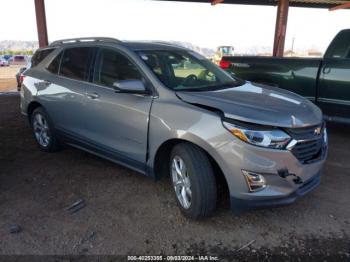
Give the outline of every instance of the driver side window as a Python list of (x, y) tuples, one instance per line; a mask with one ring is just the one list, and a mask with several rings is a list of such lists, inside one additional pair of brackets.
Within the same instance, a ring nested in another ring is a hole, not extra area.
[(102, 85), (109, 87), (113, 87), (113, 83), (124, 80), (142, 80), (143, 79), (141, 74), (134, 64), (130, 60), (120, 53), (110, 49), (103, 48), (99, 52), (96, 61), (94, 76), (93, 82)]

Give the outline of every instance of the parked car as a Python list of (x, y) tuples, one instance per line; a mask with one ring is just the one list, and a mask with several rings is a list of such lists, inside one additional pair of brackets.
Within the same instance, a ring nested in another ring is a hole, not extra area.
[(24, 72), (32, 67), (32, 65), (36, 66), (38, 64), (49, 54), (56, 48), (52, 48), (48, 47), (49, 48), (44, 48), (37, 50), (34, 56), (32, 57), (31, 58), (30, 62), (24, 67), (20, 68), (16, 75), (17, 86), (17, 90), (20, 91), (24, 77)]
[[(62, 142), (131, 168), (156, 180), (168, 175), (171, 179), (178, 206), (185, 216), (194, 219), (206, 218), (214, 211), (217, 203), (217, 189), (221, 176), (229, 191), (232, 210), (238, 212), (251, 208), (290, 204), (319, 185), (322, 169), (327, 153), (327, 134), (320, 109), (308, 100), (296, 94), (274, 87), (250, 83), (232, 78), (229, 74), (197, 53), (181, 47), (156, 43), (127, 42), (106, 38), (55, 41), (50, 47), (55, 48), (46, 58), (26, 72), (21, 93), (21, 112), (28, 117), (33, 129), (33, 135), (40, 149), (47, 152), (57, 151)], [(191, 68), (173, 68), (173, 65), (182, 64), (190, 60)]]
[(21, 64), (25, 65), (27, 62), (27, 57), (23, 55), (15, 55), (8, 60), (11, 63), (9, 64), (17, 65), (21, 65)]
[(221, 67), (226, 69), (234, 73), (238, 77), (246, 80), (278, 86), (279, 87), (299, 94), (307, 98), (317, 104), (322, 110), (327, 120), (332, 121), (350, 124), (350, 29), (339, 32), (329, 46), (323, 58), (290, 58), (268, 57), (247, 57), (245, 56), (223, 57), (220, 63)]
[(5, 54), (4, 56), (3, 54), (3, 58), (8, 61), (10, 61), (8, 60), (12, 58), (12, 55), (9, 54)]
[(5, 59), (4, 58), (0, 58), (0, 64), (1, 68), (3, 66), (9, 66), (9, 62)]

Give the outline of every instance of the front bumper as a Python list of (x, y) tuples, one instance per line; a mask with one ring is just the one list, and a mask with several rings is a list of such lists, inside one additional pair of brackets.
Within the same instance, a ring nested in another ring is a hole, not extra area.
[[(224, 134), (220, 139), (221, 143), (217, 143), (216, 152), (219, 153), (218, 162), (225, 176), (230, 193), (231, 207), (233, 211), (238, 213), (250, 209), (276, 206), (287, 205), (293, 203), (300, 197), (315, 189), (320, 183), (320, 178), (325, 160), (327, 156), (328, 147), (325, 143), (323, 149), (321, 156), (315, 161), (308, 163), (303, 163), (289, 150), (278, 150), (258, 147), (248, 144), (237, 139), (230, 134)], [(252, 172), (263, 175), (266, 181), (266, 187), (260, 191), (250, 192), (247, 182), (241, 170)], [(290, 175), (284, 177), (279, 173), (283, 170), (287, 170)], [(295, 182), (295, 178), (300, 178), (300, 183)]]
[(231, 209), (234, 213), (238, 214), (244, 211), (261, 208), (274, 207), (282, 206), (291, 204), (295, 202), (299, 198), (308, 193), (312, 191), (319, 186), (320, 182), (321, 172), (319, 172), (313, 177), (307, 181), (302, 184), (298, 189), (287, 196), (275, 198), (259, 200), (252, 199), (250, 200), (245, 199), (241, 199), (233, 197), (230, 198)]

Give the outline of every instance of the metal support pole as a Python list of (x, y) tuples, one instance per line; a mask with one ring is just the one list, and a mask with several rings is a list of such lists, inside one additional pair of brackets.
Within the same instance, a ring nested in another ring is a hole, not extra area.
[(284, 50), (285, 41), (287, 25), (289, 6), (289, 0), (279, 0), (278, 3), (277, 14), (275, 32), (274, 43), (273, 52), (273, 56), (283, 56)]
[(40, 48), (43, 47), (48, 46), (48, 38), (46, 20), (45, 9), (44, 0), (34, 0), (35, 4), (36, 17), (37, 25), (38, 38), (39, 42), (39, 46)]

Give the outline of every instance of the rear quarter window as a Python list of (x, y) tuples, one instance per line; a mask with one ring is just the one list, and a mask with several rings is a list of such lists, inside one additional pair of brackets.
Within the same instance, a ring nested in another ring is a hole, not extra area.
[(61, 60), (63, 53), (64, 52), (60, 52), (52, 61), (47, 68), (48, 71), (54, 74), (58, 74)]
[(47, 49), (37, 50), (32, 58), (31, 63), (32, 67), (36, 66), (37, 65), (42, 61), (51, 53), (56, 49), (52, 48), (49, 48)]

